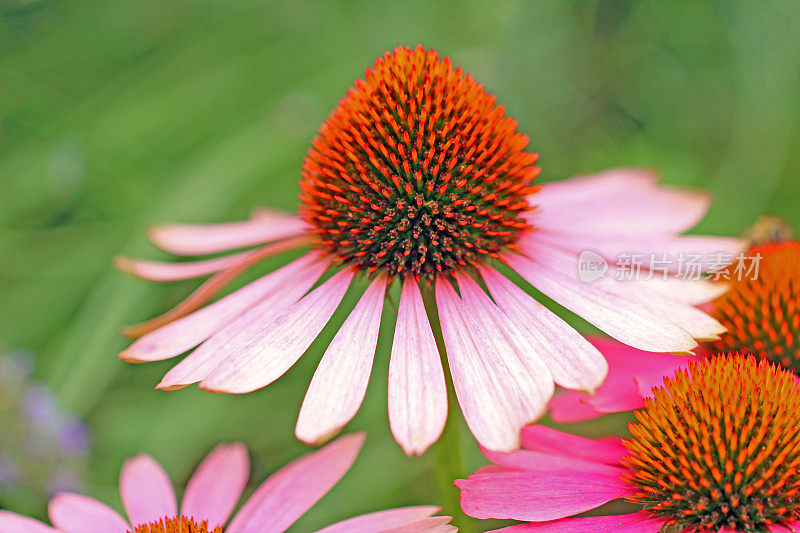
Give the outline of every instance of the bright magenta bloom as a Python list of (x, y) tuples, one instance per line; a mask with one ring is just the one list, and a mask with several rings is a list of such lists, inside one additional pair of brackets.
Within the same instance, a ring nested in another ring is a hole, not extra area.
[[(528, 426), (521, 432), (524, 449), (509, 453), (485, 452), (495, 464), (481, 469), (467, 479), (455, 482), (462, 489), (461, 502), (466, 513), (477, 518), (507, 518), (529, 522), (502, 530), (510, 532), (575, 533), (609, 531), (631, 533), (658, 533), (668, 526), (682, 532), (719, 531), (738, 532), (791, 531), (800, 526), (800, 469), (800, 399), (794, 374), (761, 360), (737, 354), (696, 361), (666, 380), (636, 413), (637, 423), (630, 424), (631, 439), (610, 438), (594, 440), (567, 434), (544, 426)], [(574, 517), (618, 498), (639, 506), (640, 512), (617, 516)]]
[[(55, 529), (34, 520), (5, 511), (0, 511), (0, 530), (4, 533), (157, 533), (225, 533), (278, 533), (284, 531), (326, 494), (346, 473), (355, 461), (364, 439), (361, 433), (342, 437), (319, 450), (301, 457), (273, 474), (258, 488), (225, 527), (240, 497), (249, 477), (249, 462), (246, 450), (242, 444), (220, 445), (205, 459), (189, 481), (179, 510), (172, 484), (161, 466), (149, 456), (141, 455), (125, 463), (120, 478), (121, 497), (128, 517), (127, 521), (104, 504), (87, 496), (65, 493), (56, 496), (50, 501), (49, 514)], [(456, 528), (447, 524), (450, 517), (431, 517), (439, 509), (431, 506), (418, 506), (381, 511), (349, 519), (322, 529), (319, 533), (429, 532), (434, 533), (455, 532)]]
[[(684, 250), (703, 253), (732, 252), (740, 246), (734, 239), (679, 235), (702, 219), (709, 205), (707, 195), (659, 186), (649, 172), (622, 170), (535, 187), (536, 155), (524, 150), (528, 142), (485, 89), (432, 51), (400, 49), (377, 60), (322, 126), (302, 169), (300, 217), (259, 211), (249, 221), (214, 225), (174, 225), (155, 228), (150, 237), (158, 246), (177, 255), (193, 256), (258, 247), (219, 258), (169, 264), (122, 259), (120, 267), (146, 279), (165, 281), (215, 274), (209, 281), (173, 312), (128, 332), (140, 337), (120, 357), (137, 362), (161, 360), (195, 349), (166, 375), (158, 387), (173, 390), (199, 381), (202, 389), (243, 394), (271, 384), (296, 363), (331, 318), (354, 279), (363, 295), (328, 347), (310, 385), (299, 416), (295, 434), (306, 443), (320, 443), (341, 429), (359, 410), (369, 379), (387, 290), (401, 290), (389, 372), (389, 421), (395, 438), (409, 455), (423, 453), (441, 434), (448, 414), (445, 379), (423, 294), (436, 306), (456, 395), (470, 429), (481, 444), (496, 451), (518, 448), (520, 428), (543, 415), (555, 385), (592, 392), (604, 379), (608, 366), (598, 351), (566, 323), (508, 279), (496, 266), (504, 264), (540, 291), (620, 341), (650, 352), (687, 352), (697, 345), (694, 339), (715, 338), (723, 328), (687, 301), (696, 284), (679, 280), (624, 282), (609, 278), (586, 284), (577, 278), (578, 255), (588, 247), (612, 262), (621, 251), (662, 252), (674, 256)], [(290, 264), (199, 310), (228, 280), (263, 257), (306, 244), (312, 250)], [(329, 268), (336, 274), (315, 287)]]

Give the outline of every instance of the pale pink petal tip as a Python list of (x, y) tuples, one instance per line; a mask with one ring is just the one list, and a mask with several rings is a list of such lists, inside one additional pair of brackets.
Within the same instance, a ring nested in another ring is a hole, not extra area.
[(59, 533), (57, 530), (31, 518), (19, 515), (8, 511), (0, 510), (0, 532), (5, 533)]
[(224, 525), (239, 500), (249, 478), (249, 459), (246, 447), (241, 442), (231, 444), (222, 444), (216, 447), (199, 466), (188, 483), (181, 505), (181, 515), (193, 518), (198, 522), (208, 521), (209, 528)]
[(120, 475), (120, 492), (124, 506), (130, 521), (134, 526), (151, 522), (167, 516), (177, 516), (177, 507), (174, 489), (168, 476), (164, 470), (154, 459), (147, 455), (139, 455), (125, 462)]
[[(402, 529), (408, 527), (414, 527), (422, 521), (427, 520), (441, 508), (434, 506), (416, 506), (379, 511), (347, 519), (324, 528), (316, 533), (368, 533), (394, 531), (416, 531), (419, 529)], [(429, 527), (437, 527), (450, 520), (445, 517), (435, 517), (436, 524)], [(431, 531), (429, 529), (420, 531)], [(444, 518), (444, 522), (440, 522)]]
[(85, 533), (88, 529), (95, 533), (124, 533), (131, 528), (122, 517), (105, 504), (86, 496), (69, 493), (59, 493), (50, 500), (48, 508), (51, 522), (63, 533)]

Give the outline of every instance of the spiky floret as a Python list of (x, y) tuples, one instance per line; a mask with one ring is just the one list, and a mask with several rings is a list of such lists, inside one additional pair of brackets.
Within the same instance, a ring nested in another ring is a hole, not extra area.
[(520, 215), (530, 207), (525, 197), (536, 191), (531, 181), (537, 176), (536, 154), (524, 151), (529, 139), (516, 131), (516, 122), (504, 115), (504, 108), (476, 82), (446, 59), (419, 46), (415, 50), (400, 48), (377, 59), (373, 68), (366, 71), (366, 80), (358, 80), (322, 126), (304, 162), (301, 185), (301, 213), (315, 230), (319, 244), (338, 260), (370, 273), (380, 271), (391, 276), (406, 273), (428, 278), (496, 256), (505, 248), (513, 248), (518, 235), (530, 228)]
[(710, 353), (732, 351), (753, 354), (785, 367), (800, 375), (800, 241), (784, 242), (754, 246), (747, 254), (748, 258), (760, 256), (756, 280), (748, 275), (739, 276), (733, 271), (735, 263), (729, 268), (730, 290), (713, 301), (712, 315), (727, 328), (727, 332), (722, 334), (719, 340), (710, 345)]
[(181, 516), (182, 517), (164, 518), (156, 522), (135, 527), (133, 533), (222, 533), (222, 527), (217, 527), (209, 530), (207, 520), (200, 523), (195, 522), (192, 518)]
[(800, 519), (800, 471), (800, 400), (794, 375), (765, 361), (733, 353), (702, 360), (666, 379), (663, 386), (654, 390), (654, 397), (646, 399), (644, 408), (635, 412), (638, 422), (629, 425), (633, 439), (624, 442), (630, 454), (623, 461), (630, 471), (628, 480), (635, 488), (635, 494), (629, 499), (644, 506), (647, 511), (686, 531), (716, 531), (722, 527), (741, 532), (763, 532), (771, 524)]

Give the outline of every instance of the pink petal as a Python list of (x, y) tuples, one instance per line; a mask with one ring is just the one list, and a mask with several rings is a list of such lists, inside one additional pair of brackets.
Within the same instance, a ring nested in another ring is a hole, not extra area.
[[(316, 253), (309, 253), (277, 270), (254, 281), (242, 288), (207, 306), (143, 336), (120, 354), (121, 358), (130, 361), (153, 361), (173, 357), (195, 346), (209, 337), (259, 302), (271, 296), (287, 292), (300, 297), (305, 291), (298, 293), (300, 287), (310, 288), (313, 283), (310, 278), (321, 275), (326, 267), (326, 263), (318, 260)], [(298, 291), (293, 290), (297, 286)]]
[(242, 252), (216, 258), (195, 261), (177, 262), (168, 262), (141, 260), (120, 256), (114, 257), (114, 263), (117, 269), (142, 279), (150, 281), (160, 282), (184, 280), (209, 275), (236, 264), (254, 252)]
[(509, 265), (531, 284), (546, 295), (623, 343), (645, 350), (657, 352), (687, 352), (697, 346), (691, 335), (675, 323), (657, 316), (640, 303), (618, 295), (601, 287), (597, 283), (589, 284), (580, 282), (575, 275), (564, 274), (561, 265), (547, 264), (538, 258), (551, 253), (552, 249), (539, 249), (536, 262), (517, 255), (510, 255), (506, 258)]
[(7, 511), (0, 510), (0, 532), (5, 533), (58, 533), (56, 529), (50, 527), (36, 520)]
[(224, 444), (217, 446), (199, 466), (188, 483), (181, 506), (181, 515), (193, 518), (198, 522), (208, 521), (209, 530), (225, 524), (237, 503), (248, 480), (250, 467), (247, 451), (243, 444), (237, 443), (228, 445)]
[(599, 351), (581, 336), (576, 330), (491, 267), (483, 267), (481, 273), (494, 300), (513, 322), (523, 329), (529, 344), (530, 353), (536, 354), (548, 368), (556, 383), (564, 387), (592, 391), (601, 384), (608, 370), (608, 366)]
[(549, 405), (549, 414), (553, 421), (557, 423), (576, 423), (596, 419), (604, 414), (584, 401), (591, 396), (582, 392), (572, 391), (566, 391), (563, 393), (557, 393), (551, 401)]
[(387, 281), (380, 278), (372, 282), (335, 336), (322, 358), (310, 384), (300, 411), (295, 431), (297, 438), (309, 444), (318, 444), (328, 439), (337, 432), (354, 417), (363, 400), (368, 384), (376, 348)]
[(95, 533), (127, 533), (131, 528), (120, 515), (108, 506), (92, 498), (76, 494), (66, 493), (61, 493), (52, 498), (49, 504), (49, 516), (52, 523), (61, 531), (65, 533), (85, 533), (88, 529)]
[(235, 517), (225, 533), (282, 533), (330, 490), (344, 475), (350, 468), (358, 455), (364, 440), (363, 432), (341, 437), (317, 451), (301, 457), (270, 476), (254, 493)]
[(380, 532), (390, 528), (401, 527), (428, 518), (440, 509), (435, 506), (416, 506), (379, 511), (351, 518), (324, 528), (316, 533), (369, 533)]
[(523, 362), (516, 348), (505, 336), (504, 329), (510, 321), (491, 301), (484, 293), (479, 293), (464, 279), (458, 279), (464, 300), (458, 296), (447, 281), (436, 283), (436, 296), (447, 354), (456, 394), (468, 425), (479, 442), (489, 450), (506, 451), (519, 447), (519, 430), (526, 424), (538, 418), (542, 413), (553, 391), (553, 383), (547, 368), (534, 356), (527, 356)]
[(546, 453), (564, 455), (611, 465), (619, 465), (621, 458), (628, 454), (620, 438), (615, 438), (599, 440), (579, 436), (564, 432), (542, 425), (533, 425), (524, 427), (521, 433), (521, 443), (527, 449)]
[(484, 455), (497, 466), (503, 467), (506, 471), (520, 470), (539, 473), (546, 472), (553, 472), (565, 474), (570, 472), (585, 473), (596, 473), (602, 475), (619, 475), (625, 471), (618, 466), (613, 466), (588, 458), (577, 457), (569, 454), (540, 451), (525, 449), (515, 450), (511, 452), (494, 452), (490, 450), (482, 449)]
[(122, 334), (130, 338), (138, 338), (193, 312), (203, 306), (235, 279), (243, 272), (259, 262), (264, 258), (278, 253), (296, 248), (305, 242), (305, 237), (289, 239), (260, 248), (244, 255), (235, 262), (211, 277), (179, 304), (167, 312), (145, 322), (136, 325), (123, 327), (121, 330)]
[(674, 277), (669, 277), (665, 279), (658, 277), (654, 277), (650, 280), (632, 281), (630, 283), (637, 284), (646, 288), (646, 289), (678, 301), (685, 304), (695, 305), (699, 305), (713, 300), (725, 293), (729, 288), (728, 284), (720, 282), (713, 282), (706, 279), (685, 279)]
[(603, 236), (616, 234), (621, 235), (677, 234), (690, 229), (702, 219), (710, 205), (710, 196), (704, 192), (656, 185), (656, 177), (648, 171), (637, 169), (617, 169), (594, 175), (543, 184), (541, 189), (530, 200), (539, 207), (531, 213), (530, 218), (534, 226), (560, 232)]
[(459, 530), (457, 527), (447, 523), (453, 518), (444, 516), (442, 517), (431, 517), (409, 524), (404, 525), (394, 528), (380, 530), (380, 533), (453, 533)]
[(646, 513), (642, 512), (624, 515), (618, 515), (568, 518), (544, 522), (520, 524), (492, 531), (491, 533), (499, 532), (510, 533), (579, 533), (596, 532), (633, 533), (658, 533), (664, 527), (664, 521), (650, 518)]
[(305, 352), (329, 320), (341, 302), (354, 274), (353, 270), (345, 268), (263, 327), (260, 332), (245, 342), (224, 352), (227, 356), (201, 383), (201, 388), (218, 392), (245, 393), (264, 387), (285, 373)]
[(546, 521), (572, 516), (598, 507), (608, 502), (631, 494), (633, 488), (616, 475), (596, 472), (562, 474), (554, 472), (507, 471), (493, 474), (474, 474), (466, 480), (461, 479), (454, 482), (461, 490), (461, 507), (467, 515), (482, 519), (494, 518), (527, 521)]
[(407, 455), (421, 455), (441, 434), (446, 423), (448, 404), (444, 374), (439, 354), (418, 285), (410, 276), (404, 280), (398, 311), (389, 369), (388, 395), (390, 428), (394, 436)]
[(200, 225), (188, 224), (172, 224), (153, 227), (149, 232), (150, 241), (164, 250), (177, 255), (201, 255), (227, 251), (261, 244), (303, 234), (307, 231), (307, 226), (299, 217), (288, 215), (281, 217), (259, 217), (247, 221)]
[(135, 527), (167, 517), (177, 517), (177, 508), (174, 490), (167, 474), (157, 462), (147, 455), (140, 455), (125, 462), (120, 477), (120, 491), (122, 500), (131, 524)]

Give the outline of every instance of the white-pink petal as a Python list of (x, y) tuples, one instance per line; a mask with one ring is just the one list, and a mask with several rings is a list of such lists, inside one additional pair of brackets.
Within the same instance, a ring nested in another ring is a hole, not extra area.
[(359, 452), (364, 440), (363, 432), (341, 437), (317, 451), (306, 455), (285, 466), (268, 478), (254, 493), (234, 518), (225, 533), (282, 533), (309, 509), (337, 483), (351, 467)]
[(354, 270), (346, 269), (339, 272), (262, 328), (261, 332), (228, 351), (225, 358), (201, 383), (201, 388), (218, 392), (239, 393), (251, 392), (269, 384), (282, 375), (302, 356), (329, 320), (341, 302), (354, 275)]
[(50, 520), (62, 533), (85, 533), (88, 529), (94, 533), (125, 533), (131, 529), (126, 521), (115, 511), (106, 505), (90, 497), (69, 493), (60, 493), (52, 498), (48, 507)]
[(247, 221), (212, 224), (170, 224), (153, 227), (149, 232), (150, 240), (164, 250), (177, 255), (201, 255), (227, 251), (252, 246), (299, 235), (307, 231), (307, 226), (299, 217), (288, 215), (277, 217), (258, 217)]
[(318, 444), (327, 440), (355, 416), (363, 400), (368, 385), (377, 343), (386, 288), (386, 279), (378, 278), (372, 282), (335, 336), (322, 358), (311, 381), (301, 408), (295, 430), (296, 435), (301, 441), (311, 444)]
[(198, 523), (208, 521), (209, 530), (225, 524), (238, 501), (249, 478), (249, 459), (245, 446), (239, 442), (232, 444), (221, 444), (213, 450), (197, 469), (188, 482), (181, 506), (181, 515), (192, 518)]
[(167, 517), (177, 517), (177, 506), (173, 486), (168, 476), (162, 467), (152, 458), (146, 455), (139, 455), (125, 462), (120, 475), (120, 494), (131, 525), (135, 527)]
[(0, 510), (0, 533), (59, 533), (56, 529), (50, 527), (36, 520), (7, 511)]
[(435, 506), (416, 506), (379, 511), (354, 517), (337, 523), (324, 528), (316, 533), (369, 533), (382, 532), (388, 529), (404, 526), (428, 518), (440, 509)]
[(195, 261), (173, 262), (166, 262), (134, 259), (122, 256), (114, 257), (114, 264), (119, 270), (148, 281), (161, 282), (184, 280), (208, 275), (232, 266), (254, 253), (249, 251), (227, 255), (222, 257)]
[(447, 419), (448, 404), (444, 373), (439, 353), (418, 285), (410, 276), (404, 281), (400, 299), (390, 361), (388, 383), (388, 404), (390, 428), (396, 440), (408, 455), (418, 455), (424, 453), (441, 435)]
[(566, 388), (592, 391), (600, 385), (608, 372), (608, 365), (599, 351), (572, 327), (493, 268), (487, 266), (481, 269), (482, 276), (495, 302), (526, 335), (530, 351), (541, 359), (547, 367), (557, 384)]
[(224, 327), (247, 310), (272, 294), (279, 293), (301, 287), (309, 288), (314, 282), (309, 279), (322, 274), (326, 268), (326, 263), (319, 260), (319, 256), (312, 252), (305, 255), (279, 269), (268, 274), (215, 302), (141, 337), (119, 355), (122, 359), (133, 361), (153, 361), (173, 357), (197, 345)]
[[(446, 280), (436, 284), (436, 299), (451, 373), (457, 397), (468, 425), (473, 434), (484, 447), (497, 451), (508, 451), (519, 447), (519, 431), (526, 424), (541, 416), (553, 391), (553, 381), (546, 367), (536, 357), (526, 357), (524, 364), (514, 345), (507, 339), (498, 318), (502, 313), (483, 293), (483, 299), (460, 280), (460, 286), (466, 298), (461, 300)], [(486, 302), (495, 308), (490, 309)]]

